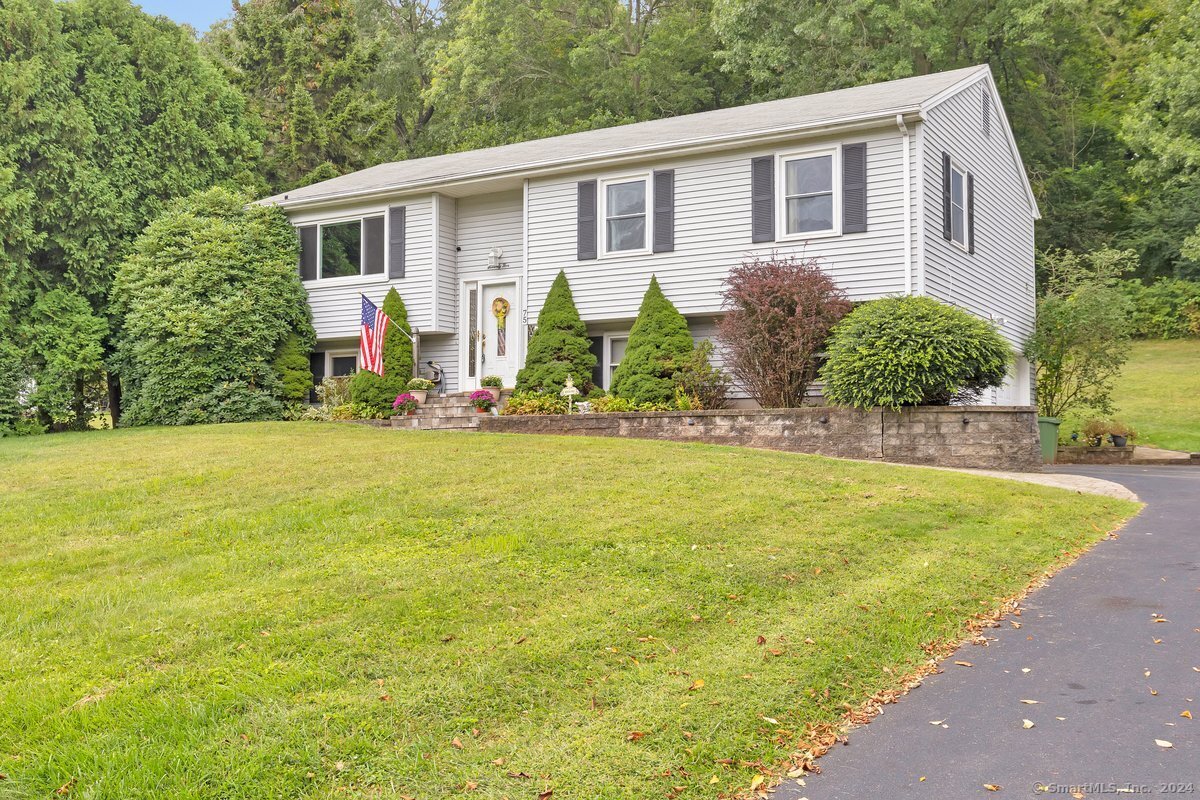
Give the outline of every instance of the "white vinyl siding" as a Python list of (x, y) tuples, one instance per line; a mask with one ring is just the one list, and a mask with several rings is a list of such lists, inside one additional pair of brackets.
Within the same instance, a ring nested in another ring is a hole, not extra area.
[(519, 270), (523, 262), (523, 192), (516, 190), (460, 198), (458, 202), (458, 248), (457, 261), (459, 274), (487, 272), (489, 254), (494, 247), (502, 251), (502, 259), (506, 269)]
[(423, 377), (428, 377), (429, 369), (425, 362), (433, 361), (439, 364), (444, 370), (444, 390), (450, 392), (459, 391), (461, 387), (459, 381), (459, 351), (457, 335), (453, 334), (421, 335), (420, 363), (418, 367), (418, 373)]
[[(720, 311), (723, 281), (729, 269), (751, 255), (769, 256), (771, 252), (816, 257), (855, 301), (905, 292), (903, 221), (904, 217), (901, 137), (895, 127), (846, 139), (867, 142), (868, 232), (853, 235), (755, 244), (751, 242), (750, 193), (750, 158), (797, 150), (797, 143), (785, 143), (773, 149), (757, 148), (654, 162), (646, 168), (675, 169), (675, 251), (666, 253), (610, 254), (594, 261), (579, 261), (576, 256), (576, 182), (610, 177), (604, 173), (581, 173), (529, 181), (529, 318), (534, 319), (557, 272), (565, 268), (579, 312), (587, 322), (634, 318), (652, 273), (656, 275), (665, 293), (683, 314), (712, 314)], [(826, 139), (815, 146), (836, 146), (842, 140)]]
[[(305, 283), (318, 341), (358, 337), (361, 319), (360, 292), (380, 306), (389, 288), (395, 287), (405, 302), (410, 325), (425, 329), (432, 328), (433, 286), (432, 208), (430, 197), (396, 199), (389, 203), (372, 206), (359, 212), (362, 216), (384, 213), (388, 205), (406, 205), (406, 270), (404, 279), (389, 280), (385, 274), (360, 276)], [(293, 215), (291, 221), (298, 226), (323, 221), (320, 211)], [(345, 218), (346, 213), (327, 212), (328, 218)]]
[[(1000, 330), (1018, 350), (1032, 331), (1034, 315), (1034, 220), (1019, 165), (1010, 151), (1007, 136), (996, 134), (1003, 122), (993, 120), (993, 135), (985, 136), (980, 122), (981, 94), (987, 84), (985, 78), (931, 108), (920, 128), (924, 166), (923, 199), (923, 225), (925, 294), (964, 308), (986, 319), (1003, 320)], [(954, 164), (972, 174), (974, 183), (974, 254), (943, 237), (942, 152), (949, 153)], [(997, 113), (998, 104), (990, 103), (992, 115)]]
[(457, 261), (456, 247), (457, 237), (457, 204), (455, 198), (437, 194), (438, 209), (437, 220), (438, 225), (437, 242), (437, 310), (436, 329), (441, 332), (453, 333), (456, 329), (458, 300)]

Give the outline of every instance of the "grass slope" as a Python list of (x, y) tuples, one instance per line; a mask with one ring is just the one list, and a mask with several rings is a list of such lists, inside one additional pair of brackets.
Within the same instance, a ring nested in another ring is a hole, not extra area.
[(5, 585), (0, 625), (0, 797), (46, 797), (63, 785), (88, 798), (418, 797), (533, 798), (548, 787), (560, 798), (716, 797), (747, 786), (761, 767), (784, 759), (807, 723), (833, 720), (925, 659), (921, 644), (962, 635), (965, 621), (1134, 511), (1130, 503), (969, 476), (749, 450), (640, 441), (380, 431), (357, 426), (292, 423), (66, 434), (0, 443), (0, 563)]
[(1131, 424), (1139, 433), (1138, 444), (1149, 444), (1168, 449), (1200, 451), (1200, 339), (1135, 342), (1131, 356), (1116, 387), (1114, 398), (1119, 418)]

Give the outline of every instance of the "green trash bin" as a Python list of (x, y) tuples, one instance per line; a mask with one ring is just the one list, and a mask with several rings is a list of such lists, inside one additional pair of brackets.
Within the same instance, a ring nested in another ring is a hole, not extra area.
[(1058, 443), (1058, 431), (1062, 419), (1050, 417), (1039, 417), (1038, 422), (1042, 457), (1043, 463), (1051, 463), (1055, 461)]

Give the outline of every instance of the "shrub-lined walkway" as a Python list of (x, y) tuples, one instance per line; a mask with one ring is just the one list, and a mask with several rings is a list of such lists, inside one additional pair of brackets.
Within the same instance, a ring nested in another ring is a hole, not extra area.
[(1067, 552), (1096, 540), (1135, 507), (1126, 502), (971, 476), (739, 449), (626, 440), (383, 432), (355, 426), (280, 423), (63, 435), (0, 442), (0, 565), (6, 580), (0, 627), (0, 796), (45, 796), (64, 785), (90, 797), (376, 796), (530, 798), (551, 787), (555, 798), (713, 797), (750, 784), (756, 774), (787, 757), (805, 724), (832, 720), (925, 659), (921, 644), (962, 634), (964, 620), (1020, 588)]

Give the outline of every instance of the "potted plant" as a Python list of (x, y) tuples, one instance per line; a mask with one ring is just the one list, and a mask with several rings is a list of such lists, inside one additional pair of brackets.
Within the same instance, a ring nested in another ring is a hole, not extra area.
[(1131, 426), (1121, 421), (1113, 421), (1108, 427), (1109, 438), (1113, 445), (1117, 447), (1123, 447), (1127, 446), (1128, 442), (1136, 439), (1137, 433)]
[(493, 375), (483, 376), (480, 382), (481, 387), (489, 391), (494, 401), (499, 401), (501, 390), (503, 386), (503, 379), (499, 376)]
[(478, 413), (486, 413), (496, 405), (496, 401), (491, 392), (487, 389), (479, 389), (472, 393), (469, 398), (471, 403), (475, 408)]
[(398, 395), (393, 403), (393, 408), (400, 415), (413, 415), (416, 409), (419, 404), (417, 399), (412, 393), (406, 392)]
[(1110, 425), (1107, 421), (1099, 419), (1091, 419), (1086, 422), (1082, 429), (1082, 434), (1087, 445), (1094, 447), (1098, 447), (1102, 445), (1105, 437), (1109, 432)]
[(419, 377), (409, 380), (406, 386), (408, 393), (415, 397), (418, 403), (423, 404), (426, 402), (428, 391), (433, 389), (435, 385), (433, 381)]

